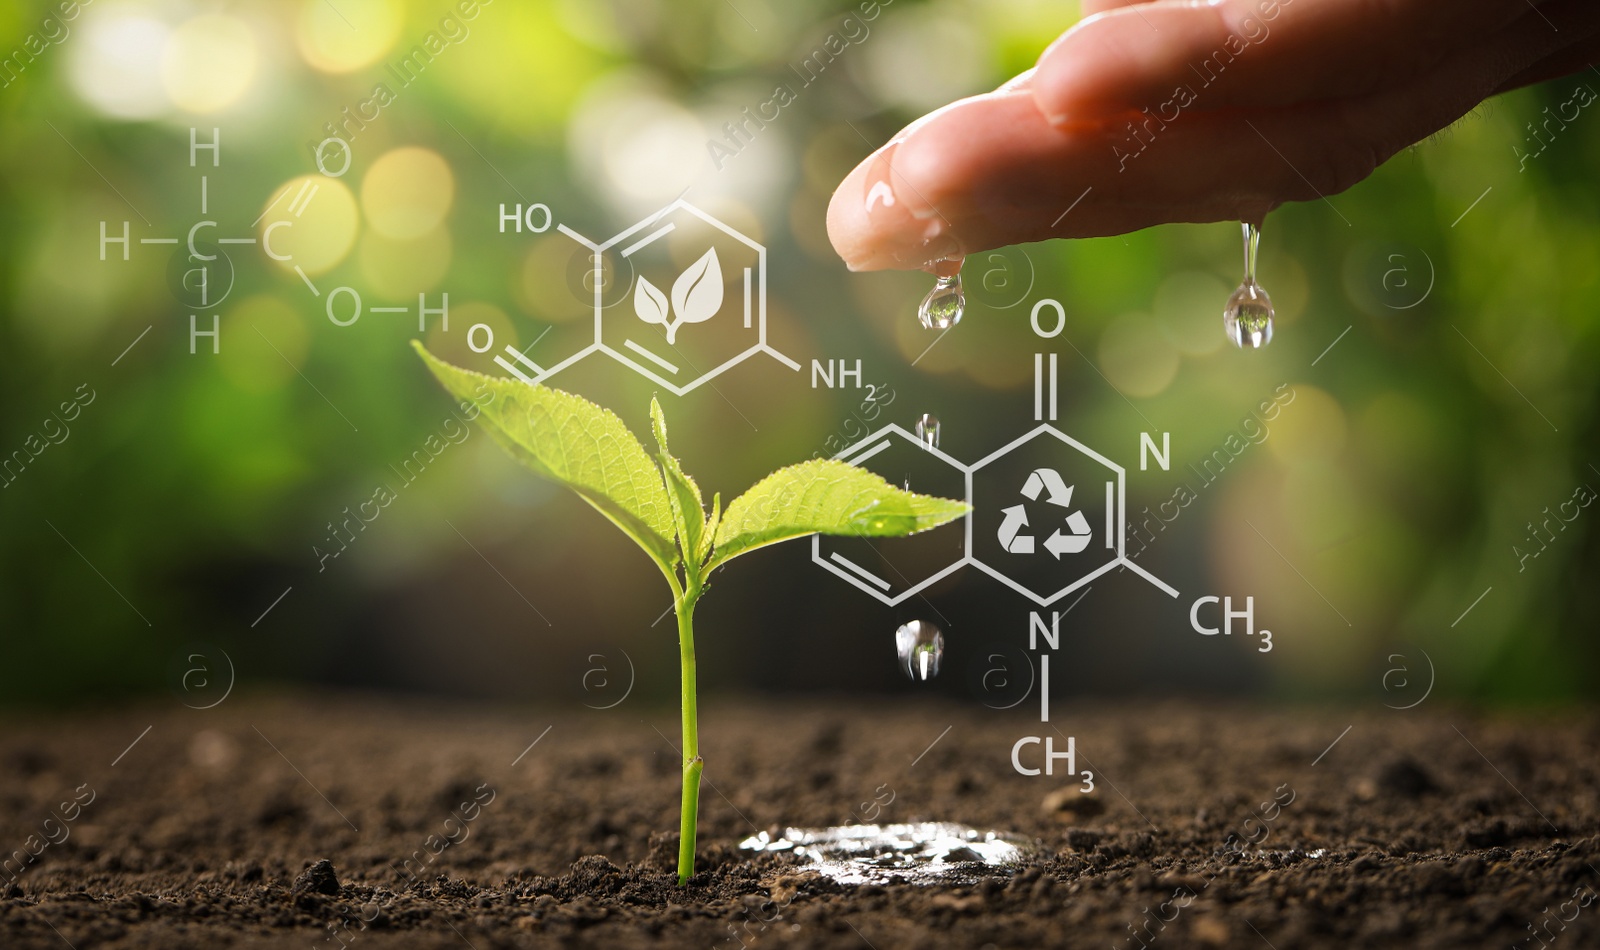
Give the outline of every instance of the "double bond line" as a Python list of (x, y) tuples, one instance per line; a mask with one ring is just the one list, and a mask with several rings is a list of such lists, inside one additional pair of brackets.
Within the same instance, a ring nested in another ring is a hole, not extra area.
[[(1045, 354), (1036, 352), (1034, 363), (1034, 421), (1044, 421), (1046, 404), (1045, 395)], [(1048, 419), (1055, 422), (1058, 418), (1058, 355), (1051, 352), (1048, 356)]]

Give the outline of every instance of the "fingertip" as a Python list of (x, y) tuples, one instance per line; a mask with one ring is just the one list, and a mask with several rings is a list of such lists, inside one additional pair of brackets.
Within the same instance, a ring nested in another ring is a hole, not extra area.
[(866, 164), (873, 159), (870, 155), (867, 160), (850, 172), (835, 190), (830, 199), (826, 217), (826, 227), (830, 242), (849, 270), (856, 271), (872, 269), (866, 265), (867, 256), (865, 246), (865, 216), (862, 212), (862, 181)]
[(849, 269), (855, 272), (915, 266), (905, 255), (920, 243), (927, 225), (912, 212), (903, 197), (904, 188), (896, 187), (898, 150), (903, 139), (897, 138), (870, 155), (846, 176), (829, 201), (827, 225), (830, 241)]
[(1028, 90), (994, 92), (961, 100), (940, 110), (936, 120), (921, 125), (899, 142), (893, 158), (893, 187), (902, 207), (911, 217), (927, 226), (923, 238), (930, 237), (935, 226), (943, 225), (962, 209), (948, 205), (960, 204), (980, 176), (984, 151), (972, 147), (975, 142), (996, 141), (1014, 131), (1015, 103), (1030, 101)]

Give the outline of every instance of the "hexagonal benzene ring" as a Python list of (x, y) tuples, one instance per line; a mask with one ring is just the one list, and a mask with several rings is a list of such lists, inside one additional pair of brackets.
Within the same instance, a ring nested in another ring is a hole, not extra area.
[[(907, 538), (858, 538), (817, 535), (813, 537), (813, 562), (889, 605), (896, 605), (963, 567), (967, 560), (969, 531), (960, 520)], [(946, 497), (967, 496), (968, 468), (937, 448), (930, 448), (905, 429), (893, 423), (875, 431), (840, 453), (836, 458), (872, 471), (897, 484), (906, 484), (914, 491)]]
[[(1048, 606), (1123, 562), (1125, 469), (1048, 425), (1041, 425), (971, 466), (967, 496), (974, 509), (968, 517), (968, 548), (972, 564), (1042, 606)], [(1004, 458), (1009, 464), (994, 466)]]
[(800, 365), (766, 345), (766, 248), (681, 199), (597, 248), (602, 253), (617, 246), (617, 255), (630, 263), (634, 282), (623, 305), (606, 307), (596, 302), (596, 338), (599, 349), (677, 395), (683, 395), (758, 352), (766, 352), (798, 372)]

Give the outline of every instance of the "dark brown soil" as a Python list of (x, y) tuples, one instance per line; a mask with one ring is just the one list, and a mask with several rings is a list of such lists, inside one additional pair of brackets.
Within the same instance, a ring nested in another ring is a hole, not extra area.
[[(687, 889), (673, 883), (678, 799), (677, 720), (673, 710), (489, 710), (390, 700), (234, 697), (209, 712), (165, 706), (9, 720), (0, 734), (0, 844), (13, 861), (0, 879), (0, 947), (513, 947), (1001, 947), (1594, 947), (1600, 936), (1600, 716), (1492, 717), (1425, 707), (1406, 712), (1171, 705), (1054, 710), (1057, 747), (1074, 735), (1080, 768), (1095, 771), (1095, 791), (1082, 796), (1071, 778), (1017, 775), (1009, 757), (1017, 738), (1053, 731), (1036, 718), (958, 706), (832, 700), (797, 704), (707, 699), (702, 721), (707, 783), (702, 799), (700, 871)], [(775, 856), (747, 857), (736, 845), (754, 831), (848, 823), (864, 815), (888, 822), (946, 819), (1038, 837), (1043, 855), (1019, 871), (960, 886), (838, 886)], [(57, 838), (17, 874), (19, 859), (50, 837)]]

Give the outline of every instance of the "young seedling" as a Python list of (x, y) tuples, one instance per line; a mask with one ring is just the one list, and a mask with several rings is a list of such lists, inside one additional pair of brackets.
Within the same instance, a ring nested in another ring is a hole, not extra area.
[(736, 557), (762, 546), (815, 533), (871, 537), (899, 537), (942, 525), (968, 513), (966, 503), (901, 491), (874, 474), (836, 460), (813, 460), (784, 468), (766, 477), (723, 509), (717, 493), (707, 514), (698, 486), (669, 452), (665, 417), (654, 398), (651, 407), (652, 429), (658, 449), (655, 461), (615, 414), (580, 397), (543, 386), (490, 377), (443, 363), (414, 341), (415, 348), (445, 388), (460, 399), (481, 398), (485, 391), (494, 395), (477, 419), (507, 452), (539, 476), (570, 488), (634, 540), (660, 569), (672, 592), (680, 645), (683, 751), (682, 807), (678, 875), (680, 886), (693, 875), (700, 777), (705, 765), (699, 753), (693, 613), (713, 570)]

